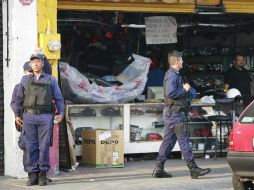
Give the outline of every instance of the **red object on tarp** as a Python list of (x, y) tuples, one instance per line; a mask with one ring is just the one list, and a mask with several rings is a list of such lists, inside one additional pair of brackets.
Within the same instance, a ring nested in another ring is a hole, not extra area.
[(59, 174), (59, 124), (57, 123), (58, 124), (54, 124), (53, 131), (53, 143), (51, 147), (50, 148), (50, 168), (48, 172), (49, 175), (54, 176), (55, 176)]
[(34, 1), (32, 0), (18, 0), (20, 1), (22, 5), (29, 5)]

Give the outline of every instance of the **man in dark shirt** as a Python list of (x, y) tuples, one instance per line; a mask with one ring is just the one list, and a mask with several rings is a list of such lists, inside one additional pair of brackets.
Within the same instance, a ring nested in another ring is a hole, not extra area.
[(239, 90), (243, 99), (244, 103), (244, 106), (247, 106), (250, 102), (252, 100), (251, 89), (251, 79), (249, 71), (244, 68), (245, 62), (244, 54), (238, 53), (234, 55), (233, 66), (226, 72), (224, 80), (224, 90), (226, 90), (226, 91), (232, 88), (235, 88)]

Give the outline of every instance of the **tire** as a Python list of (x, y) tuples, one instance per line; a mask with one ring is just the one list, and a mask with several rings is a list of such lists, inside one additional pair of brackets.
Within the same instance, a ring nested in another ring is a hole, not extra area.
[(233, 174), (232, 179), (233, 186), (234, 190), (245, 190), (244, 185), (244, 183), (239, 180), (238, 176), (237, 176)]
[(254, 190), (254, 184), (253, 186), (252, 182), (248, 181), (250, 182), (242, 182), (239, 180), (239, 176), (237, 176), (233, 174), (232, 179), (233, 186), (234, 190)]
[(254, 186), (252, 182), (245, 182), (245, 189), (250, 190), (254, 190)]

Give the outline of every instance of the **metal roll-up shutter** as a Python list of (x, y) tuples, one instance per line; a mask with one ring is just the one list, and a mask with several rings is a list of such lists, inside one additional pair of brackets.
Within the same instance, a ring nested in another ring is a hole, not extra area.
[(4, 175), (4, 118), (4, 98), (3, 81), (3, 37), (2, 39), (3, 34), (2, 11), (2, 1), (0, 1), (0, 10), (1, 14), (0, 19), (0, 37), (1, 35), (0, 42), (0, 175)]

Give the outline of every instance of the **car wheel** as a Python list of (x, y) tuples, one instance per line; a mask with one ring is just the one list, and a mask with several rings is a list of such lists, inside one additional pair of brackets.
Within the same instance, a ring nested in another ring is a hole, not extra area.
[(234, 175), (232, 177), (233, 186), (234, 190), (254, 190), (254, 186), (253, 186), (252, 182), (244, 182), (240, 181), (238, 176)]
[(248, 181), (249, 182), (244, 182), (244, 184), (245, 190), (254, 190), (254, 186), (252, 182)]
[(232, 181), (234, 190), (245, 190), (244, 185), (244, 183), (240, 181), (238, 176), (234, 175), (232, 177)]

